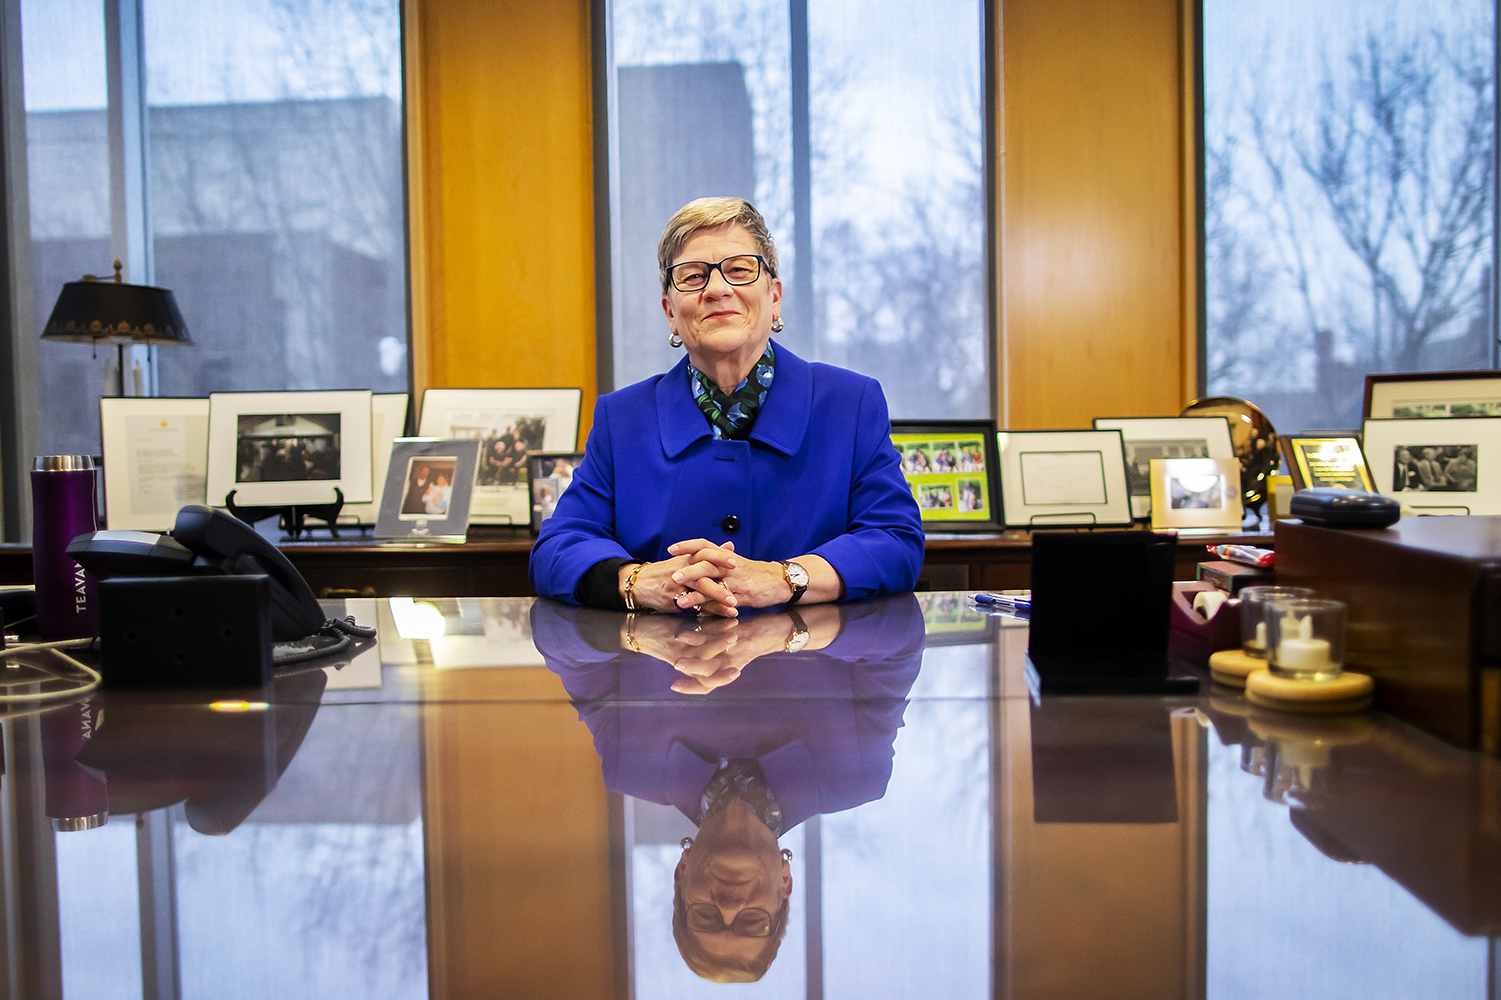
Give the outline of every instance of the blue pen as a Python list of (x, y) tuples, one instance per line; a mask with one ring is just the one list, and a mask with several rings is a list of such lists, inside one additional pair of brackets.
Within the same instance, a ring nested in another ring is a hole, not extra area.
[(994, 606), (1003, 610), (1024, 611), (1029, 611), (1031, 604), (1029, 597), (1005, 595), (1007, 594), (979, 593), (972, 596), (976, 604)]

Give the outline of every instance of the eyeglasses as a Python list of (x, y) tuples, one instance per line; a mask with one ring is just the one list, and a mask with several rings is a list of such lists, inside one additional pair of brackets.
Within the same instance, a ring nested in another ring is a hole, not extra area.
[[(745, 908), (738, 913), (728, 928), (741, 937), (761, 938), (768, 937), (773, 930), (773, 918), (767, 911), (757, 908)], [(727, 929), (718, 906), (707, 903), (696, 903), (686, 907), (687, 926), (693, 931), (705, 933), (718, 933)]]
[(712, 272), (717, 269), (728, 284), (736, 286), (751, 284), (759, 278), (763, 267), (774, 278), (776, 272), (761, 254), (748, 254), (728, 257), (716, 263), (701, 261), (685, 261), (671, 266), (668, 270), (669, 279), (673, 287), (682, 292), (699, 291), (706, 287)]

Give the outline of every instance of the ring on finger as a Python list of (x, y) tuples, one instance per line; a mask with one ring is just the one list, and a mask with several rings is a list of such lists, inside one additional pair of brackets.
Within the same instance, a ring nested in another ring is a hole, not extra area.
[(693, 591), (689, 588), (684, 588), (674, 599), (675, 603), (680, 604), (684, 598), (688, 597)]

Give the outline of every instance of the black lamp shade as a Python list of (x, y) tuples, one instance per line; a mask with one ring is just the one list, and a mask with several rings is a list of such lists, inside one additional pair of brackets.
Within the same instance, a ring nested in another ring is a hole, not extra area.
[(158, 287), (114, 282), (85, 280), (65, 283), (42, 334), (44, 340), (116, 344), (189, 345), (193, 343), (170, 290)]

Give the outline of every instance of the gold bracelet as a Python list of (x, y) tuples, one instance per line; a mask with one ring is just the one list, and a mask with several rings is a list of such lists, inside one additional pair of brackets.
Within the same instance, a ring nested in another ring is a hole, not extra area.
[(633, 590), (638, 574), (647, 566), (651, 564), (648, 562), (644, 562), (637, 565), (628, 576), (623, 591), (627, 610), (633, 612), (639, 610), (634, 599)]
[(635, 612), (628, 612), (626, 624), (625, 642), (629, 649), (638, 653), (642, 652), (642, 648), (634, 633)]

